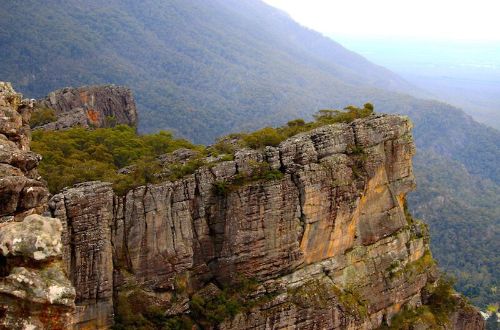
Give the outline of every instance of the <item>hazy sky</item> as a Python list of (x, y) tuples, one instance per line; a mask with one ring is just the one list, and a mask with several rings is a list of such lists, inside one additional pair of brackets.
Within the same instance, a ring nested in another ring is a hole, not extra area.
[(493, 40), (500, 41), (500, 0), (351, 0), (264, 0), (264, 1), (289, 13), (295, 20), (304, 25), (326, 34), (333, 35), (366, 36), (372, 37), (383, 36), (398, 36), (422, 38), (476, 40)]

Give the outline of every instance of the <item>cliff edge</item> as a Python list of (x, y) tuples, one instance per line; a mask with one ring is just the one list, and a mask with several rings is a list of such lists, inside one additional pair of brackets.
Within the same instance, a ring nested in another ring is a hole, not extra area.
[[(65, 228), (63, 236), (65, 265), (77, 292), (78, 321), (76, 328), (105, 328), (114, 322), (124, 328), (140, 324), (153, 327), (224, 329), (356, 329), (397, 328), (397, 319), (409, 319), (405, 313), (413, 313), (413, 326), (424, 329), (434, 326), (453, 329), (482, 329), (484, 325), (480, 315), (473, 309), (461, 307), (439, 276), (430, 252), (426, 225), (412, 218), (405, 207), (406, 194), (416, 187), (411, 162), (415, 149), (411, 133), (412, 125), (406, 116), (373, 115), (353, 122), (324, 126), (288, 139), (275, 147), (236, 150), (233, 160), (211, 159), (209, 164), (177, 181), (139, 187), (120, 197), (114, 194), (111, 184), (95, 182), (81, 184), (55, 195), (49, 203), (52, 215), (62, 220)], [(449, 310), (433, 311), (430, 304), (449, 306)]]
[[(411, 217), (406, 207), (406, 194), (416, 187), (411, 162), (415, 151), (409, 118), (403, 116), (373, 115), (350, 122), (321, 126), (288, 138), (275, 147), (242, 148), (207, 157), (199, 168), (178, 180), (138, 187), (121, 196), (116, 195), (110, 183), (86, 182), (64, 190), (50, 198), (45, 184), (36, 172), (41, 156), (30, 151), (30, 116), (33, 112), (33, 101), (24, 100), (6, 83), (0, 83), (0, 314), (0, 327), (11, 329), (105, 329), (110, 328), (181, 329), (434, 329), (480, 330), (485, 327), (481, 315), (453, 291), (448, 281), (440, 277), (430, 251), (427, 226)], [(193, 151), (181, 149), (160, 157), (165, 164), (190, 161)]]

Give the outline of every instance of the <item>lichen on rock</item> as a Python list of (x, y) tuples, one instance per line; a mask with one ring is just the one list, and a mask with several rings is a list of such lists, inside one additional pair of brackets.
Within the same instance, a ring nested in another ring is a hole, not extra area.
[(39, 215), (30, 215), (21, 222), (13, 222), (0, 225), (0, 250), (4, 257), (20, 257), (29, 258), (37, 261), (41, 261), (61, 256), (62, 250), (61, 236), (62, 230), (62, 226), (59, 219), (49, 218), (43, 217)]
[(61, 237), (63, 226), (59, 219), (37, 215), (46, 211), (49, 194), (44, 182), (41, 181), (36, 169), (41, 157), (29, 150), (30, 135), (29, 116), (33, 103), (28, 100), (23, 100), (21, 95), (15, 92), (9, 83), (0, 82), (0, 257), (0, 329), (63, 329), (70, 328), (73, 321), (75, 290), (62, 266), (62, 242)]

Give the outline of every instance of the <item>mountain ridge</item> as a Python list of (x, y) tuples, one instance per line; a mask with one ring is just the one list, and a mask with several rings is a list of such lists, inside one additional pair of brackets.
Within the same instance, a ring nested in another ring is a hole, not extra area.
[[(258, 1), (193, 0), (189, 1), (110, 1), (105, 5), (95, 0), (85, 2), (50, 0), (41, 5), (39, 1), (23, 0), (14, 2), (5, 1), (0, 4), (0, 42), (5, 51), (0, 66), (1, 78), (14, 81), (16, 87), (31, 97), (42, 97), (50, 91), (64, 86), (103, 83), (114, 83), (129, 86), (134, 90), (141, 113), (140, 131), (149, 132), (164, 128), (172, 129), (177, 135), (192, 138), (195, 142), (209, 144), (217, 137), (232, 132), (250, 130), (271, 125), (279, 125), (298, 117), (308, 118), (319, 109), (372, 102), (379, 112), (410, 114), (414, 122), (417, 147), (422, 156), (414, 165), (421, 177), (426, 192), (440, 179), (424, 161), (437, 159), (425, 153), (439, 153), (455, 177), (460, 177), (461, 170), (498, 186), (499, 174), (495, 164), (500, 163), (500, 133), (477, 124), (459, 110), (443, 103), (418, 99), (383, 88), (411, 89), (404, 81), (356, 56), (319, 34), (306, 30), (281, 13)], [(494, 190), (477, 183), (478, 196), (484, 196), (492, 215), (484, 220), (491, 224), (498, 220), (498, 204), (493, 202)], [(449, 208), (462, 204), (465, 211), (476, 203), (450, 187), (441, 185), (438, 195), (451, 196), (461, 203), (443, 206)], [(482, 249), (477, 248), (471, 259), (477, 261), (475, 271), (481, 272)], [(487, 292), (498, 284), (498, 277), (492, 276), (494, 281), (479, 285)], [(418, 208), (429, 196), (416, 196), (410, 206)], [(454, 221), (434, 214), (433, 223)], [(27, 12), (31, 13), (30, 25), (19, 19)], [(487, 234), (484, 229), (476, 239), (483, 244)], [(487, 294), (489, 303), (499, 300), (491, 291)], [(472, 296), (475, 302), (485, 304), (484, 300)], [(490, 278), (494, 270), (487, 268)], [(482, 278), (483, 272), (472, 277)]]

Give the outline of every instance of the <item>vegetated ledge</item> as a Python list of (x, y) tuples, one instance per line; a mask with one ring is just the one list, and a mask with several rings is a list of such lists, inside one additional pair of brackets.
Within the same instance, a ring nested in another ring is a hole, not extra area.
[[(345, 111), (331, 110), (321, 110), (315, 117), (315, 121), (307, 123), (300, 119), (292, 121), (282, 127), (275, 128), (267, 127), (252, 133), (235, 134), (222, 138), (215, 145), (207, 147), (194, 145), (188, 141), (174, 138), (170, 132), (162, 131), (154, 134), (138, 135), (133, 127), (121, 125), (111, 128), (86, 129), (81, 127), (72, 128), (61, 131), (38, 130), (33, 133), (32, 149), (42, 155), (44, 159), (40, 167), (40, 173), (47, 180), (50, 191), (56, 193), (65, 187), (88, 181), (100, 181), (113, 182), (116, 193), (123, 196), (130, 189), (149, 183), (159, 183), (167, 180), (174, 181), (190, 174), (203, 165), (213, 166), (217, 163), (227, 160), (233, 160), (237, 150), (245, 148), (262, 149), (267, 146), (276, 146), (281, 142), (294, 135), (325, 125), (342, 122), (350, 122), (357, 118), (365, 117), (373, 113), (373, 106), (367, 103), (363, 108), (347, 107)], [(261, 170), (265, 172), (265, 165), (259, 165)], [(267, 177), (273, 173), (260, 173)]]
[[(340, 329), (370, 329), (392, 325), (399, 312), (418, 311), (412, 322), (457, 329), (482, 329), (482, 318), (474, 311), (464, 316), (464, 309), (433, 310), (433, 301), (449, 301), (453, 291), (445, 284), (441, 284), (429, 251), (427, 231), (409, 218), (404, 208), (406, 193), (415, 187), (411, 162), (415, 150), (408, 118), (400, 116), (372, 115), (346, 123), (322, 126), (293, 136), (277, 144), (256, 149), (235, 149), (233, 161), (230, 153), (209, 156), (207, 165), (203, 164), (178, 180), (137, 187), (120, 197), (115, 195), (110, 184), (95, 182), (81, 184), (55, 195), (50, 202), (51, 214), (66, 223), (64, 261), (76, 288), (80, 324), (102, 326), (111, 324), (115, 313), (115, 327), (182, 328), (257, 329), (266, 327)], [(77, 267), (76, 260), (86, 267)]]

